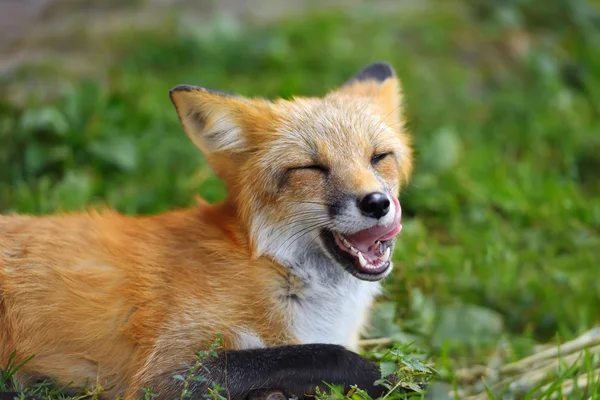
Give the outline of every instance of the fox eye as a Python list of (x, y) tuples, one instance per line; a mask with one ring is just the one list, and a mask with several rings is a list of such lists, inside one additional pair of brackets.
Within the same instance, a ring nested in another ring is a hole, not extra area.
[(329, 169), (321, 165), (308, 165), (304, 166), (294, 167), (288, 169), (288, 173), (289, 172), (296, 170), (314, 170), (326, 174), (329, 172)]
[(387, 153), (383, 153), (375, 154), (371, 159), (371, 164), (374, 165), (381, 161), (389, 155), (392, 153), (390, 152), (385, 152)]

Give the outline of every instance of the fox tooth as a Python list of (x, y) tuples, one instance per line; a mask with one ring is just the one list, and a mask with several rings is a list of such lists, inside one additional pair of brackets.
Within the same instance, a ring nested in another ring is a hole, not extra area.
[(380, 257), (384, 262), (389, 261), (391, 253), (391, 249), (392, 248), (388, 247), (383, 255), (383, 256)]
[(345, 246), (349, 248), (351, 247), (350, 243), (348, 242), (346, 238), (342, 237), (342, 242), (344, 245)]
[(355, 253), (358, 253), (359, 252), (355, 247), (351, 246), (350, 245), (350, 250)]
[(379, 255), (383, 255), (384, 253), (383, 247), (384, 247), (382, 242), (380, 241), (376, 242), (379, 244), (379, 250), (378, 248)]
[(362, 268), (366, 267), (367, 263), (367, 262), (364, 257), (362, 253), (360, 252), (358, 252), (358, 259), (360, 264)]

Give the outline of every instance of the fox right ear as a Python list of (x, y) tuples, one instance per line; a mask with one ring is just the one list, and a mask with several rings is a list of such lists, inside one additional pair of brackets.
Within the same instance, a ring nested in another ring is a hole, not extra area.
[(400, 88), (400, 83), (391, 65), (384, 62), (376, 62), (364, 68), (339, 88), (333, 91), (334, 94), (340, 94), (370, 98), (372, 102), (378, 106), (389, 123), (395, 125), (401, 121), (402, 108), (401, 110), (402, 98)]
[(251, 111), (251, 106), (247, 100), (220, 92), (195, 86), (180, 85), (170, 90), (170, 97), (177, 111), (182, 126), (195, 145), (200, 148), (205, 155), (223, 151), (236, 153), (244, 151), (247, 147), (244, 131), (245, 114)]
[(389, 79), (395, 78), (395, 74), (393, 69), (391, 65), (385, 62), (377, 62), (367, 66), (354, 76), (347, 81), (343, 86), (351, 86), (356, 83), (365, 82), (373, 82), (379, 84), (383, 83)]

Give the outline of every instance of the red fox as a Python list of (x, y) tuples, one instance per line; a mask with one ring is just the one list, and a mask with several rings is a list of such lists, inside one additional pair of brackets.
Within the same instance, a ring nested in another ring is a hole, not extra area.
[(188, 389), (199, 399), (213, 383), (221, 384), (231, 399), (242, 399), (258, 389), (278, 388), (293, 397), (312, 393), (325, 382), (346, 386), (357, 385), (377, 398), (384, 389), (374, 384), (380, 374), (378, 366), (353, 352), (380, 281), (390, 273), (395, 236), (401, 231), (400, 187), (410, 177), (412, 161), (409, 139), (403, 128), (400, 85), (391, 65), (375, 62), (323, 98), (298, 97), (291, 100), (250, 99), (193, 86), (179, 85), (169, 92), (183, 128), (227, 188), (228, 197), (222, 202), (152, 216), (130, 217), (110, 211), (44, 216), (0, 216), (0, 367), (15, 350), (18, 362), (35, 355), (17, 374), (23, 384), (47, 376), (74, 387), (103, 386), (105, 398), (139, 399), (143, 387), (151, 387), (161, 400), (173, 398), (181, 392), (182, 382), (172, 377), (185, 371), (197, 351), (208, 348), (219, 333), (224, 343), (217, 357), (205, 361), (207, 382), (192, 382)]

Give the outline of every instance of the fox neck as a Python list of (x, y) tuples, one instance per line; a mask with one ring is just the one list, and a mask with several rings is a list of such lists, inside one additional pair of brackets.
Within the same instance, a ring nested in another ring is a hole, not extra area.
[(300, 284), (288, 292), (286, 307), (291, 329), (301, 343), (329, 343), (343, 345), (357, 351), (357, 340), (365, 322), (367, 312), (371, 305), (374, 297), (380, 290), (380, 283), (362, 281), (351, 275), (316, 248), (299, 254), (296, 259), (281, 263)]

